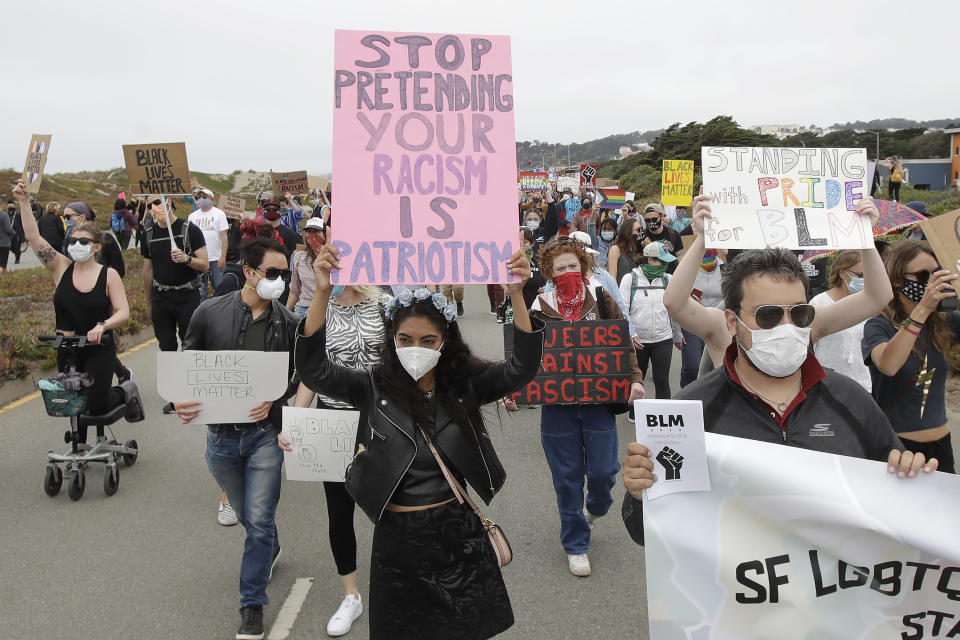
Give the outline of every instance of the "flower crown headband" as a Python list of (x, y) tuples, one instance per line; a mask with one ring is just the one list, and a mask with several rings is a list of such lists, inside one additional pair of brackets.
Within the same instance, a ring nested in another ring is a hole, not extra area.
[(449, 303), (446, 297), (440, 293), (434, 293), (424, 288), (413, 290), (408, 289), (401, 292), (398, 296), (392, 297), (386, 302), (384, 313), (392, 322), (398, 309), (412, 306), (414, 304), (430, 300), (435, 308), (442, 314), (449, 325), (457, 320), (457, 310), (455, 304)]

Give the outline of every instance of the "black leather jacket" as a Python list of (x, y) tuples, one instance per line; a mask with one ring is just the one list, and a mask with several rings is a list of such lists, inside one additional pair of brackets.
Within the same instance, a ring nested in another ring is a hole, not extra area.
[[(246, 330), (253, 317), (250, 307), (242, 301), (239, 291), (204, 301), (193, 313), (182, 346), (182, 350), (238, 350), (242, 348)], [(293, 378), (293, 355), (298, 317), (274, 299), (271, 303), (271, 320), (265, 331), (265, 351), (272, 352), (285, 351), (289, 353), (288, 381)], [(297, 385), (291, 381), (284, 396), (275, 401), (268, 418), (279, 428), (282, 423), (282, 404), (295, 393)]]
[[(349, 403), (360, 410), (357, 453), (346, 473), (346, 489), (371, 520), (377, 522), (418, 452), (413, 434), (416, 428), (408, 412), (386, 395), (376, 382), (372, 371), (350, 369), (331, 362), (326, 355), (325, 326), (308, 338), (302, 335), (302, 327), (298, 332), (295, 353), (296, 366), (301, 379), (312, 390)], [(469, 415), (461, 398), (453, 416), (438, 402), (434, 439), (437, 449), (452, 469), (460, 473), (487, 505), (503, 485), (506, 475), (483, 425), (479, 425), (483, 434), (479, 445), (469, 438), (457, 423), (467, 424)], [(496, 401), (531, 381), (539, 369), (543, 348), (543, 322), (532, 318), (534, 331), (530, 333), (517, 331), (511, 358), (495, 364), (466, 382), (468, 393), (481, 405)]]

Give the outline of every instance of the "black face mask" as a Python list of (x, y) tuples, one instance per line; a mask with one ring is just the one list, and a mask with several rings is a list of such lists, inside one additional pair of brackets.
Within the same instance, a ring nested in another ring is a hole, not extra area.
[(927, 288), (927, 281), (923, 281), (905, 280), (901, 287), (901, 291), (908, 299), (917, 304), (922, 300)]
[(645, 224), (648, 231), (656, 231), (660, 228), (662, 224), (661, 220), (652, 221), (648, 220), (645, 220)]
[(588, 200), (583, 200), (582, 203), (582, 208), (585, 209), (590, 209), (592, 205), (592, 201)]

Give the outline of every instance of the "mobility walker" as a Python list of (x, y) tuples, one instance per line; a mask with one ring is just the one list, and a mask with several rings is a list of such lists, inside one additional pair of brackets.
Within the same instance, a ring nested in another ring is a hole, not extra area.
[[(44, 335), (39, 337), (40, 345), (52, 348), (62, 354), (62, 372), (57, 376), (39, 382), (47, 414), (54, 417), (69, 417), (70, 429), (64, 433), (64, 441), (72, 446), (62, 455), (49, 450), (44, 480), (44, 490), (51, 498), (59, 493), (65, 474), (69, 475), (68, 494), (73, 501), (79, 500), (85, 490), (85, 468), (91, 463), (104, 463), (104, 491), (107, 496), (114, 496), (119, 486), (118, 458), (122, 458), (127, 467), (134, 465), (138, 456), (138, 443), (132, 439), (120, 445), (110, 429), (111, 439), (105, 437), (104, 430), (122, 418), (130, 422), (144, 421), (144, 411), (136, 384), (130, 379), (119, 385), (126, 400), (102, 415), (86, 414), (86, 395), (82, 388), (91, 384), (90, 376), (77, 369), (77, 352), (86, 348), (96, 348), (101, 345), (88, 342), (85, 336)], [(96, 426), (97, 438), (93, 446), (79, 441), (78, 426)]]

